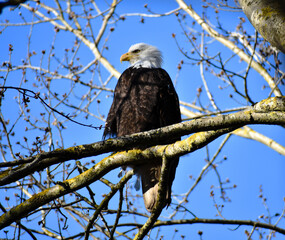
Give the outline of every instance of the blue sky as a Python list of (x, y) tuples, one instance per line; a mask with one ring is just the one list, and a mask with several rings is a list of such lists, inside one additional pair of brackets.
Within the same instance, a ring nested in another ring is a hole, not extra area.
[[(220, 199), (218, 178), (213, 170), (208, 173), (198, 187), (194, 190), (189, 199), (189, 209), (199, 217), (204, 218), (218, 218), (210, 192), (214, 190), (216, 203), (225, 205), (223, 212), (225, 217), (229, 219), (246, 219), (255, 220), (262, 214), (266, 215), (267, 211), (259, 197), (261, 185), (267, 200), (271, 215), (281, 211), (284, 207), (285, 190), (284, 186), (285, 178), (284, 172), (285, 166), (284, 157), (262, 144), (236, 136), (231, 136), (229, 141), (223, 149), (217, 160), (220, 176), (223, 180), (230, 179), (229, 187), (235, 184), (237, 188), (227, 191), (227, 195), (232, 202), (225, 202)], [(108, 37), (108, 50), (104, 50), (103, 54), (120, 73), (128, 67), (127, 63), (121, 64), (119, 60), (121, 55), (126, 52), (131, 45), (138, 42), (145, 42), (156, 46), (163, 52), (164, 62), (163, 66), (176, 83), (176, 89), (181, 101), (192, 103), (196, 101), (197, 89), (203, 86), (201, 79), (199, 66), (187, 59), (179, 52), (175, 41), (172, 36), (174, 32), (179, 43), (186, 50), (190, 52), (192, 48), (183, 34), (175, 15), (171, 15), (163, 18), (144, 18), (144, 24), (140, 22), (141, 18), (136, 16), (128, 16), (125, 21), (119, 21), (111, 24), (108, 28), (116, 28), (110, 35), (105, 34), (103, 38)], [(196, 178), (205, 164), (207, 150), (205, 148), (181, 157), (173, 187), (174, 194), (184, 194), (194, 182), (189, 176)], [(9, 27), (3, 31), (0, 37), (0, 63), (9, 59), (9, 44), (13, 45), (12, 63), (17, 66), (27, 55), (27, 37), (31, 31), (31, 27)], [(225, 226), (196, 224), (183, 226), (179, 233), (186, 235), (186, 239), (199, 239), (198, 230), (203, 230), (203, 239), (245, 239), (244, 226), (235, 231), (228, 231), (237, 226)], [(91, 129), (67, 122), (63, 135), (65, 148), (77, 144), (91, 143), (102, 139), (102, 131)], [(178, 7), (176, 1), (137, 1), (127, 0), (119, 4), (115, 13), (120, 15), (126, 13), (146, 13), (144, 6), (146, 2), (152, 11), (160, 13), (169, 11)], [(47, 24), (34, 26), (31, 37), (31, 51), (36, 51), (38, 55), (32, 56), (32, 64), (38, 65), (41, 58), (41, 50), (49, 49), (54, 38), (53, 29)], [(222, 110), (246, 105), (245, 101), (238, 97), (232, 99), (227, 96), (233, 91), (229, 88), (222, 91), (218, 86), (225, 86), (221, 81), (207, 71), (205, 75), (209, 86), (218, 105)], [(249, 94), (255, 102), (259, 101), (267, 97), (270, 89), (261, 90), (266, 81), (252, 69), (249, 75)], [(267, 136), (271, 137), (281, 145), (285, 146), (284, 128), (277, 126), (251, 126), (256, 130)], [(65, 48), (72, 46), (74, 39), (71, 34), (62, 31), (57, 37), (55, 50), (58, 55), (64, 57)], [(242, 13), (223, 12), (220, 18), (224, 28), (231, 31), (235, 30), (240, 16), (245, 17)], [(15, 112), (19, 112), (13, 98), (18, 95), (15, 91), (7, 92), (5, 105), (1, 107), (8, 118), (15, 119)], [(218, 42), (214, 42), (209, 49), (209, 53), (213, 56), (220, 52), (224, 60), (233, 54)], [(2, 24), (6, 18), (11, 22), (21, 22), (17, 9), (11, 12), (6, 8), (0, 17)], [(111, 93), (101, 95), (102, 103), (99, 108), (100, 113), (106, 116), (112, 101)], [(80, 48), (80, 61), (84, 64), (89, 63), (94, 57), (90, 50), (82, 44)], [(71, 86), (67, 80), (59, 80), (52, 86), (60, 93), (64, 93)], [(12, 73), (5, 85), (9, 86), (19, 86), (21, 79), (21, 73)], [(236, 58), (227, 66), (232, 70), (243, 72), (246, 67), (245, 63), (241, 62)], [(85, 118), (81, 116), (77, 119), (86, 124), (97, 126), (103, 125), (104, 122), (93, 117)], [(210, 158), (215, 154), (225, 135), (208, 145)], [(35, 75), (30, 73), (28, 82), (22, 85), (35, 91), (33, 84)], [(16, 128), (16, 134), (20, 140), (25, 133), (23, 125), (18, 124)], [(210, 8), (205, 12), (214, 25), (217, 17)], [(200, 1), (195, 2), (192, 7), (200, 14), (205, 10), (201, 5)], [(30, 102), (35, 115), (37, 116), (38, 103), (35, 99)], [(209, 101), (203, 90), (201, 100), (203, 105), (208, 107)], [(174, 226), (166, 230), (162, 228), (167, 234), (164, 239), (171, 239)], [(83, 76), (84, 81), (88, 82), (91, 77), (95, 82), (99, 80), (90, 73)], [(85, 87), (78, 87), (76, 94), (81, 97), (86, 91)], [(254, 36), (253, 28), (246, 19), (245, 28)], [(109, 175), (112, 180), (117, 181), (118, 169)], [(181, 60), (185, 61), (178, 76), (177, 65)], [(89, 108), (97, 113), (98, 105), (95, 101)], [(117, 80), (113, 78), (107, 87), (113, 89)], [(192, 30), (201, 31), (200, 27), (196, 24)], [(37, 131), (29, 133), (31, 138), (37, 135)], [(191, 27), (191, 20), (188, 16), (185, 20)], [(108, 75), (102, 66), (102, 77)], [(98, 162), (103, 156), (97, 156), (93, 158)], [(94, 19), (94, 29), (98, 31), (97, 23)], [(170, 213), (166, 209), (162, 216), (166, 216)], [(47, 63), (48, 58), (44, 57), (43, 66)], [(63, 105), (59, 110), (68, 111)], [(242, 82), (237, 81), (237, 85), (242, 87)], [(279, 234), (277, 239), (285, 239)], [(273, 225), (277, 218), (272, 218)], [(254, 240), (259, 238), (256, 233)], [(6, 75), (0, 71), (0, 76)], [(284, 221), (279, 225), (284, 227)], [(5, 236), (0, 232), (0, 238)], [(4, 201), (0, 195), (0, 202)], [(245, 227), (250, 231), (252, 227)], [(228, 160), (223, 160), (225, 155)], [(26, 14), (23, 8), (22, 13)], [(134, 178), (130, 181), (135, 182)]]

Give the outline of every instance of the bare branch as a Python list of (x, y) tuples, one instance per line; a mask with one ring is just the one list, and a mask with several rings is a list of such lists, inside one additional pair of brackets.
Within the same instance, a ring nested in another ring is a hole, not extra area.
[[(250, 63), (251, 59), (251, 57), (246, 54), (243, 50), (237, 47), (234, 43), (230, 41), (220, 34), (215, 30), (200, 17), (193, 9), (189, 4), (189, 6), (182, 0), (176, 0), (180, 7), (186, 12), (206, 31), (214, 38), (220, 42), (231, 50), (236, 54), (243, 60), (248, 63)], [(274, 89), (274, 92), (275, 96), (282, 96), (282, 95), (279, 89), (272, 78), (263, 66), (257, 62), (253, 60), (252, 61), (252, 68), (256, 70), (265, 80), (267, 82), (271, 89)]]

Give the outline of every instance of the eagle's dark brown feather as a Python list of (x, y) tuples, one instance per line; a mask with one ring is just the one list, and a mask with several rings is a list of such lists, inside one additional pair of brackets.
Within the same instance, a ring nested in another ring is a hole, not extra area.
[[(158, 128), (176, 123), (181, 122), (181, 117), (178, 97), (171, 80), (166, 71), (160, 68), (134, 68), (130, 67), (124, 71), (119, 79), (115, 89), (113, 102), (106, 121), (106, 125), (104, 133), (104, 137), (111, 135), (122, 136)], [(156, 164), (149, 163), (138, 167), (137, 172), (141, 176), (144, 199), (147, 210), (151, 211), (156, 202), (157, 196), (157, 191), (161, 168), (161, 164), (155, 163)], [(171, 188), (179, 158), (171, 159), (171, 169), (170, 169), (168, 186), (166, 198), (166, 205), (169, 205), (171, 201)], [(165, 144), (174, 142), (180, 139), (172, 139), (163, 141), (161, 144)]]

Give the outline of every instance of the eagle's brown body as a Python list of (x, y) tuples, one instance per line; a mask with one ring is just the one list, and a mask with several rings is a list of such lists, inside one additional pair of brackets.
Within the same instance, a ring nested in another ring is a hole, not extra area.
[[(111, 135), (121, 136), (144, 131), (150, 130), (177, 123), (181, 121), (178, 97), (176, 93), (171, 80), (166, 71), (160, 68), (137, 68), (139, 69), (128, 68), (121, 76), (115, 89), (113, 103), (108, 114), (104, 136)], [(160, 164), (153, 164), (149, 163), (138, 167), (137, 171), (142, 180), (142, 188), (146, 207), (150, 212), (156, 203), (157, 196), (158, 184), (161, 168)], [(172, 162), (169, 179), (166, 200), (166, 204), (169, 205), (171, 201), (171, 187), (175, 176), (175, 172), (179, 158), (174, 158)], [(176, 141), (172, 139), (171, 141), (165, 140), (162, 144), (170, 143)]]
[[(113, 102), (106, 121), (106, 127), (104, 133), (104, 138), (108, 135), (115, 135), (119, 137), (125, 135), (154, 129), (181, 122), (181, 117), (178, 97), (171, 80), (166, 71), (161, 68), (149, 68), (138, 66), (140, 67), (131, 67), (125, 70), (119, 79), (115, 89)], [(142, 187), (145, 205), (148, 211), (152, 211), (157, 199), (158, 185), (161, 169), (161, 163), (153, 162), (144, 164), (136, 167), (136, 171), (140, 175), (142, 182)], [(171, 188), (179, 158), (175, 158), (171, 160), (171, 167), (169, 172), (167, 193), (165, 205), (169, 205), (171, 201)], [(159, 144), (172, 143), (180, 139), (166, 139)], [(137, 51), (137, 49), (133, 51), (134, 56)], [(149, 47), (149, 45), (144, 45), (141, 47)], [(130, 58), (128, 52), (127, 61)]]

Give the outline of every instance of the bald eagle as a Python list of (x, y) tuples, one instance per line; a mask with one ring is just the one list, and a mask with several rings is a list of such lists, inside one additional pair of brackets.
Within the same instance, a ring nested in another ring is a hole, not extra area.
[[(108, 114), (105, 128), (103, 136), (121, 136), (139, 132), (146, 131), (181, 122), (181, 116), (178, 97), (171, 80), (167, 72), (161, 68), (162, 60), (161, 52), (155, 47), (144, 43), (138, 43), (130, 47), (128, 52), (121, 56), (120, 61), (129, 61), (131, 66), (122, 73), (115, 88), (113, 102)], [(143, 196), (146, 209), (151, 212), (157, 201), (158, 185), (161, 169), (161, 163), (149, 162), (136, 167), (137, 174), (141, 177)], [(178, 164), (179, 158), (173, 158), (171, 161), (171, 167), (169, 173), (165, 206), (170, 204), (171, 200), (171, 191), (172, 183), (175, 177), (176, 168)], [(166, 139), (160, 144), (167, 144), (175, 142), (180, 139)]]

